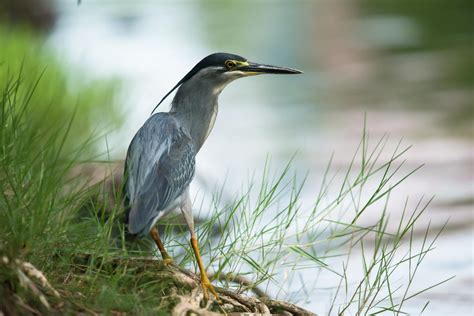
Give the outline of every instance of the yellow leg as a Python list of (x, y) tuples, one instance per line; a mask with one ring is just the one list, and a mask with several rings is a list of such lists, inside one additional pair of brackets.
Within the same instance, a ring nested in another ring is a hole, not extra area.
[(166, 251), (162, 242), (160, 238), (158, 229), (155, 227), (153, 227), (150, 232), (150, 234), (152, 238), (155, 242), (161, 254), (163, 259), (163, 263), (166, 265), (169, 265), (173, 263), (173, 260)]
[(200, 270), (201, 280), (201, 284), (203, 291), (204, 300), (207, 304), (207, 302), (209, 298), (208, 289), (214, 295), (218, 303), (221, 304), (221, 302), (217, 293), (212, 285), (209, 280), (201, 259), (200, 252), (197, 239), (194, 235), (192, 235), (191, 240), (191, 244), (195, 254), (198, 265)]

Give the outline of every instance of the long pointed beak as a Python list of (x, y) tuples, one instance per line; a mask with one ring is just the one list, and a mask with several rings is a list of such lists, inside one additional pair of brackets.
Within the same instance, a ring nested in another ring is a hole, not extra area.
[(238, 68), (238, 70), (248, 74), (250, 75), (265, 74), (299, 74), (303, 73), (302, 71), (295, 69), (275, 66), (249, 62), (248, 65), (243, 65)]

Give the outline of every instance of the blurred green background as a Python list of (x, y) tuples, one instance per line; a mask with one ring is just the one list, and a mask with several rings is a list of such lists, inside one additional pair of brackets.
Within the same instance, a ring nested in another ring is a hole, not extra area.
[[(98, 154), (109, 151), (114, 159), (121, 160), (132, 137), (164, 94), (201, 58), (215, 51), (233, 52), (255, 61), (302, 69), (306, 74), (296, 77), (264, 77), (246, 79), (232, 84), (222, 95), (220, 113), (213, 132), (198, 158), (197, 182), (193, 192), (203, 191), (203, 183), (222, 183), (222, 174), (227, 174), (226, 190), (233, 193), (245, 180), (240, 176), (262, 168), (266, 155), (270, 154), (277, 165), (282, 165), (297, 151), (295, 167), (301, 175), (310, 170), (307, 199), (315, 195), (312, 186), (320, 179), (331, 153), (335, 152), (335, 166), (345, 168), (360, 139), (365, 117), (372, 140), (388, 133), (394, 140), (414, 145), (407, 158), (409, 167), (424, 163), (426, 167), (412, 177), (399, 196), (391, 197), (403, 204), (405, 196), (437, 195), (429, 212), (434, 226), (441, 226), (446, 218), (451, 218), (447, 236), (438, 246), (441, 258), (431, 260), (425, 278), (435, 273), (445, 276), (456, 274), (458, 278), (434, 291), (427, 299), (442, 301), (436, 304), (438, 314), (456, 311), (464, 314), (473, 303), (472, 291), (473, 195), (473, 122), (474, 116), (473, 6), (472, 1), (415, 0), (277, 1), (94, 1), (1, 0), (0, 5), (0, 83), (3, 87), (12, 75), (21, 71), (25, 87), (34, 86), (42, 73), (33, 101), (36, 124), (42, 124), (46, 132), (50, 126), (62, 126), (73, 114), (77, 117), (71, 129), (70, 147), (92, 137), (100, 140), (90, 149)], [(29, 89), (19, 92), (25, 97)]]

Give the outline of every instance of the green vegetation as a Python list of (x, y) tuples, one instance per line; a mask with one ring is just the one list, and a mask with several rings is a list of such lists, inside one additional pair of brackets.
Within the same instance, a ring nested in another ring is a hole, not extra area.
[[(103, 107), (110, 99), (110, 89), (92, 88), (71, 81), (52, 58), (37, 53), (42, 49), (23, 32), (18, 37), (0, 36), (1, 40), (17, 44), (8, 46), (9, 57), (2, 63), (0, 110), (0, 282), (0, 310), (8, 314), (48, 314), (52, 309), (59, 312), (94, 312), (167, 313), (174, 306), (176, 295), (188, 293), (190, 288), (176, 285), (175, 280), (159, 273), (159, 263), (141, 263), (140, 259), (150, 254), (146, 247), (142, 251), (125, 235), (118, 183), (109, 180), (109, 186), (89, 185), (77, 168), (94, 153), (93, 142), (97, 113), (111, 113), (111, 108)], [(273, 172), (267, 163), (263, 174), (232, 201), (222, 201), (222, 192), (216, 193), (212, 205), (203, 205), (202, 209), (212, 209), (213, 215), (197, 227), (204, 260), (223, 287), (235, 288), (228, 273), (244, 276), (252, 282), (242, 292), (256, 286), (269, 291), (271, 295), (290, 289), (293, 271), (304, 269), (314, 271), (313, 275), (328, 273), (341, 281), (333, 290), (334, 299), (330, 313), (347, 312), (369, 314), (391, 311), (395, 314), (402, 312), (408, 301), (427, 289), (412, 290), (416, 273), (426, 255), (430, 253), (440, 233), (425, 226), (422, 238), (414, 239), (418, 222), (427, 204), (420, 201), (412, 211), (406, 206), (401, 217), (394, 224), (390, 217), (389, 195), (416, 170), (404, 170), (402, 157), (408, 148), (395, 147), (389, 159), (384, 162), (381, 157), (387, 152), (387, 139), (383, 138), (370, 148), (368, 135), (364, 135), (350, 167), (344, 174), (333, 173), (330, 163), (310, 209), (303, 208), (300, 198), (305, 184), (292, 176), (290, 164), (280, 172)], [(194, 270), (187, 232), (182, 226), (170, 222), (166, 227), (166, 243), (180, 266)], [(34, 44), (29, 52), (36, 52), (34, 63), (28, 54), (21, 54), (30, 41)], [(38, 271), (28, 269), (30, 263), (45, 275), (52, 288), (38, 277)], [(293, 289), (288, 295), (299, 293), (309, 289)], [(103, 168), (112, 173), (112, 165), (104, 164)], [(370, 211), (373, 222), (364, 220)], [(287, 272), (291, 278), (282, 277)]]
[[(403, 0), (394, 2), (389, 0), (362, 0), (361, 11), (363, 15), (395, 15), (404, 16), (414, 20), (422, 31), (421, 35), (420, 42), (410, 48), (416, 50), (436, 50), (450, 48), (461, 48), (470, 49), (474, 28), (471, 15), (472, 3), (467, 0), (455, 0), (447, 2), (442, 0), (418, 1)], [(410, 49), (409, 47), (400, 47), (400, 49)]]
[(30, 124), (42, 126), (42, 133), (37, 140), (46, 138), (53, 133), (58, 133), (58, 125), (62, 128), (69, 126), (71, 136), (66, 141), (63, 153), (68, 151), (74, 145), (80, 144), (87, 140), (93, 135), (109, 130), (120, 122), (122, 115), (116, 105), (115, 96), (117, 82), (93, 80), (77, 69), (62, 64), (58, 58), (46, 47), (43, 39), (26, 28), (17, 28), (7, 27), (0, 24), (0, 84), (3, 91), (11, 90), (9, 97), (14, 97), (14, 100), (9, 100), (8, 106), (23, 106), (28, 112), (28, 120)]
[[(472, 1), (462, 0), (445, 1), (441, 0), (419, 1), (402, 0), (398, 1), (382, 0), (362, 0), (360, 7), (360, 11), (363, 17), (400, 17), (405, 18), (414, 24), (418, 35), (415, 42), (380, 48), (384, 56), (412, 56), (416, 58), (422, 63), (431, 58), (431, 67), (435, 70), (429, 81), (429, 85), (410, 82), (405, 87), (402, 83), (389, 81), (389, 92), (397, 87), (402, 91), (409, 91), (403, 95), (403, 100), (409, 100), (413, 95), (417, 96), (414, 102), (409, 104), (417, 108), (436, 109), (444, 110), (446, 118), (441, 122), (469, 137), (472, 133), (472, 122), (474, 114), (470, 92), (474, 83), (474, 61), (473, 57), (474, 27), (472, 20)], [(437, 98), (431, 97), (440, 91), (456, 96), (447, 101), (437, 102)], [(386, 64), (390, 65), (390, 61), (385, 60), (378, 66), (383, 68)], [(383, 96), (387, 97), (387, 91), (384, 91)], [(416, 73), (416, 69), (411, 70)], [(387, 77), (382, 80), (387, 81)]]
[(0, 278), (2, 282), (0, 309), (13, 314), (27, 312), (22, 305), (9, 300), (16, 293), (27, 302), (35, 302), (28, 288), (24, 288), (16, 277), (17, 259), (23, 262), (30, 262), (46, 271), (67, 268), (60, 256), (66, 256), (78, 250), (88, 240), (80, 239), (83, 224), (70, 221), (88, 191), (71, 172), (80, 159), (91, 156), (96, 151), (94, 142), (91, 136), (117, 124), (119, 119), (113, 100), (116, 83), (110, 82), (94, 82), (78, 72), (71, 76), (57, 58), (42, 44), (41, 40), (26, 29), (17, 29), (0, 26), (0, 104), (0, 184), (1, 188), (0, 207), (0, 256), (4, 265), (0, 270)]
[[(48, 312), (44, 300), (48, 300), (50, 307), (63, 311), (121, 311), (134, 313), (167, 312), (175, 301), (167, 299), (176, 281), (159, 277), (153, 266), (145, 268), (133, 260), (150, 253), (132, 249), (126, 241), (119, 196), (111, 205), (108, 193), (99, 186), (86, 186), (80, 176), (71, 178), (72, 171), (90, 142), (77, 144), (72, 151), (64, 152), (64, 145), (71, 137), (72, 118), (65, 125), (45, 126), (41, 120), (34, 120), (30, 110), (33, 90), (26, 90), (24, 98), (18, 98), (19, 79), (11, 79), (4, 87), (0, 106), (2, 115), (1, 144), (1, 179), (0, 246), (2, 290), (2, 310), (19, 314), (33, 311)], [(330, 175), (330, 165), (311, 210), (302, 209), (299, 198), (303, 188), (289, 172), (290, 164), (280, 174), (272, 175), (267, 167), (258, 189), (253, 181), (240, 197), (226, 205), (219, 203), (221, 195), (217, 194), (212, 205), (215, 214), (198, 228), (205, 261), (215, 267), (215, 275), (220, 276), (224, 287), (233, 287), (227, 280), (227, 272), (246, 276), (253, 281), (250, 287), (270, 285), (286, 289), (281, 279), (282, 270), (312, 269), (316, 272), (327, 271), (342, 280), (335, 296), (346, 298), (333, 306), (334, 311), (355, 310), (365, 314), (385, 311), (402, 312), (404, 303), (422, 291), (410, 292), (418, 267), (438, 236), (430, 237), (428, 227), (419, 247), (413, 241), (414, 228), (425, 207), (420, 206), (410, 213), (407, 209), (393, 232), (389, 228), (388, 196), (413, 170), (399, 176), (402, 163), (397, 163), (407, 149), (400, 150), (397, 146), (391, 158), (385, 163), (378, 161), (385, 149), (382, 139), (370, 152), (365, 134), (360, 149), (360, 165), (356, 166), (356, 158), (332, 197), (330, 188), (336, 179)], [(42, 271), (61, 297), (57, 297), (44, 285), (44, 298), (22, 282), (17, 274), (18, 266), (27, 261)], [(191, 268), (192, 255), (187, 245), (188, 233), (170, 224), (167, 228), (168, 246), (181, 266)], [(363, 275), (354, 289), (348, 285), (352, 282), (347, 271), (351, 253), (361, 252)], [(359, 223), (369, 210), (379, 213), (378, 220), (367, 226)], [(343, 268), (330, 265), (331, 259), (347, 256)], [(400, 272), (406, 272), (406, 282), (400, 282)], [(189, 289), (179, 287), (183, 294)]]

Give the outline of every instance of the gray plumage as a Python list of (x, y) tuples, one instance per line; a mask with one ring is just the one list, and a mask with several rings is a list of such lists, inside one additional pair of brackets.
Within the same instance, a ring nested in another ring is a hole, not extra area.
[(263, 73), (301, 73), (297, 70), (248, 62), (243, 57), (224, 53), (217, 53), (208, 56), (202, 60), (162, 99), (158, 105), (174, 90), (178, 88), (169, 113), (159, 113), (151, 116), (139, 130), (133, 139), (128, 150), (125, 165), (125, 180), (124, 191), (127, 213), (128, 231), (133, 234), (147, 234), (159, 219), (175, 208), (180, 208), (191, 232), (194, 237), (194, 224), (188, 187), (193, 177), (195, 169), (195, 157), (211, 131), (218, 111), (218, 97), (226, 85), (236, 79)]
[(195, 168), (195, 152), (193, 143), (188, 133), (175, 117), (174, 113), (158, 113), (149, 118), (133, 139), (129, 148), (125, 165), (127, 178), (125, 189), (125, 193), (130, 205), (128, 217), (128, 229), (131, 234), (146, 234), (160, 217), (178, 206), (175, 202), (187, 188), (193, 177)]
[(164, 264), (172, 264), (172, 259), (166, 251), (154, 223), (172, 210), (180, 208), (191, 235), (190, 241), (201, 273), (201, 283), (205, 306), (211, 291), (219, 303), (219, 296), (209, 280), (201, 258), (194, 223), (189, 188), (195, 169), (195, 157), (211, 131), (218, 111), (218, 97), (226, 85), (235, 79), (264, 73), (285, 74), (302, 73), (298, 70), (249, 62), (244, 58), (236, 55), (224, 53), (216, 53), (206, 57), (188, 72), (164, 97), (155, 108), (159, 106), (167, 96), (177, 89), (170, 112), (156, 114), (150, 117), (135, 135), (128, 149), (125, 165), (124, 184), (125, 206), (127, 210), (126, 217), (129, 232), (133, 234), (145, 234), (149, 232), (162, 256)]

